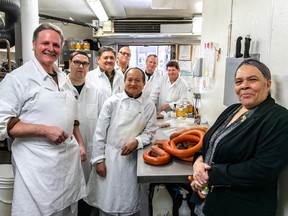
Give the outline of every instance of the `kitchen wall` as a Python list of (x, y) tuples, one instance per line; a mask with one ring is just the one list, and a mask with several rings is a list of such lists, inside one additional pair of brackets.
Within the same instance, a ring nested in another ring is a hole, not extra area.
[(85, 39), (92, 38), (92, 29), (88, 27), (81, 26), (73, 24), (64, 24), (61, 22), (57, 22), (59, 23), (53, 23), (55, 24), (59, 27), (60, 27), (63, 32), (65, 39), (66, 40), (70, 38)]
[[(288, 31), (285, 31), (288, 23), (288, 16), (286, 16), (288, 9), (288, 5), (282, 0), (255, 0), (251, 1), (247, 0), (204, 0), (203, 5), (202, 38), (201, 43), (203, 48), (203, 44), (212, 41), (217, 49), (221, 48), (221, 53), (220, 60), (215, 63), (215, 72), (212, 81), (211, 89), (202, 90), (201, 105), (200, 112), (210, 125), (214, 122), (219, 114), (227, 107), (223, 105), (224, 91), (226, 57), (234, 57), (237, 36), (242, 36), (242, 54), (244, 51), (244, 38), (249, 34), (252, 40), (251, 42), (250, 53), (260, 53), (260, 60), (269, 66), (272, 73), (273, 84), (272, 93), (276, 100), (282, 104), (287, 106), (288, 94), (284, 94), (285, 80), (288, 80), (288, 55), (286, 51), (288, 48)], [(66, 39), (72, 37), (83, 39), (92, 37), (92, 31), (90, 28), (78, 26), (73, 24), (65, 25), (60, 22), (56, 24), (63, 30)], [(231, 43), (230, 55), (227, 56), (228, 50), (228, 26), (232, 20)], [(115, 39), (110, 38), (108, 41), (102, 41), (102, 45), (115, 45)], [(173, 42), (178, 43), (183, 41), (178, 40)], [(148, 42), (153, 40), (146, 39)]]
[[(235, 54), (235, 43), (238, 36), (244, 37), (249, 34), (252, 40), (250, 53), (260, 53), (260, 60), (264, 62), (271, 69), (273, 86), (272, 91), (272, 96), (281, 104), (287, 107), (288, 99), (287, 83), (288, 81), (288, 56), (287, 52), (288, 46), (288, 33), (287, 29), (288, 23), (288, 19), (287, 14), (288, 10), (288, 6), (285, 0), (233, 0), (204, 0), (203, 11), (202, 44), (209, 41), (214, 41), (217, 46), (221, 48), (222, 54), (219, 62), (216, 61), (214, 78), (211, 89), (202, 94), (200, 111), (208, 121), (210, 125), (215, 121), (217, 117), (225, 108), (223, 105), (223, 100), (225, 76), (225, 58), (227, 57), (228, 41), (228, 28), (230, 21), (230, 15), (232, 15), (232, 44), (230, 58)], [(284, 216), (288, 215), (288, 167), (280, 174), (278, 190), (278, 205), (277, 216)]]
[[(87, 27), (84, 27), (73, 24), (64, 24), (61, 22), (55, 22), (57, 23), (52, 22), (56, 25), (60, 27), (63, 32), (65, 39), (65, 40), (70, 38), (83, 39), (92, 38), (92, 29)], [(7, 53), (6, 49), (0, 49), (0, 69), (3, 62), (7, 62)], [(16, 46), (12, 47), (10, 51), (11, 53), (11, 58), (14, 62), (15, 58), (15, 47)], [(32, 37), (31, 39), (31, 50), (32, 48)]]
[[(208, 0), (204, 0), (203, 9), (202, 45), (207, 42), (213, 41), (217, 49), (221, 47), (221, 56), (220, 61), (215, 63), (215, 73), (212, 82), (211, 89), (202, 92), (200, 113), (206, 118), (211, 126), (217, 117), (225, 108), (223, 104), (224, 90), (226, 57), (233, 57), (235, 53), (236, 40), (238, 36), (242, 36), (242, 54), (244, 51), (244, 39), (248, 34), (252, 38), (250, 50), (250, 53), (260, 53), (260, 60), (264, 62), (270, 69), (273, 75), (272, 79), (273, 83), (272, 94), (279, 103), (284, 104), (285, 97), (282, 92), (284, 91), (283, 87), (280, 83), (283, 77), (288, 75), (288, 56), (285, 52), (288, 47), (288, 31), (286, 31), (288, 22), (288, 17), (284, 15), (288, 13), (288, 6), (284, 0), (273, 1), (273, 0)], [(228, 50), (228, 27), (232, 19), (231, 46), (231, 51), (229, 56), (227, 56)]]

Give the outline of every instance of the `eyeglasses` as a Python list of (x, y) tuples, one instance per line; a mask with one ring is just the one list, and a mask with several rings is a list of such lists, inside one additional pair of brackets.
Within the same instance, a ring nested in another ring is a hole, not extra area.
[(85, 68), (87, 68), (88, 67), (90, 63), (88, 62), (83, 62), (76, 60), (74, 61), (72, 61), (75, 66), (78, 67), (81, 65)]
[(131, 55), (132, 54), (125, 52), (121, 51), (118, 53), (120, 53), (124, 56), (130, 57)]

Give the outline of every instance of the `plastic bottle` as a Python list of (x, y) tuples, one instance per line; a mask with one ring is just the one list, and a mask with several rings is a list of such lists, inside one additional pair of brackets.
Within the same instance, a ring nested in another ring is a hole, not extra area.
[(180, 206), (178, 213), (179, 211), (179, 216), (191, 216), (191, 211), (188, 205), (187, 200), (187, 194), (190, 193), (186, 190), (180, 187), (179, 191), (182, 195), (182, 201), (181, 208)]
[(152, 204), (153, 216), (173, 216), (173, 202), (172, 198), (166, 188), (165, 185), (161, 184), (160, 185), (156, 185), (154, 189), (154, 192), (152, 200)]
[(174, 104), (174, 107), (172, 111), (171, 112), (171, 116), (172, 118), (176, 118), (176, 104)]
[(207, 195), (209, 191), (209, 189), (208, 185), (207, 185), (203, 187), (201, 191), (202, 194)]

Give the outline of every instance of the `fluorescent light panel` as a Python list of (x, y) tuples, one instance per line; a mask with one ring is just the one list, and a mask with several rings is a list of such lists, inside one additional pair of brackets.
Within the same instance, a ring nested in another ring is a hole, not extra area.
[(186, 9), (188, 8), (188, 4), (187, 6), (186, 1), (172, 0), (152, 0), (151, 3), (151, 8), (154, 9)]
[(107, 21), (109, 20), (108, 16), (105, 11), (100, 1), (101, 0), (87, 0), (87, 2), (94, 13), (97, 17), (100, 22), (103, 21)]

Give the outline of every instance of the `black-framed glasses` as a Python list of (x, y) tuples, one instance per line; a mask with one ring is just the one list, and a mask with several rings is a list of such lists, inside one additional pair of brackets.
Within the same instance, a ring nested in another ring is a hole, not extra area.
[(75, 61), (72, 61), (75, 66), (78, 67), (81, 65), (85, 68), (87, 68), (88, 67), (90, 63), (88, 62), (82, 62), (77, 60), (73, 60)]
[(124, 56), (130, 57), (131, 55), (131, 54), (123, 51), (119, 51), (119, 53), (120, 53)]

